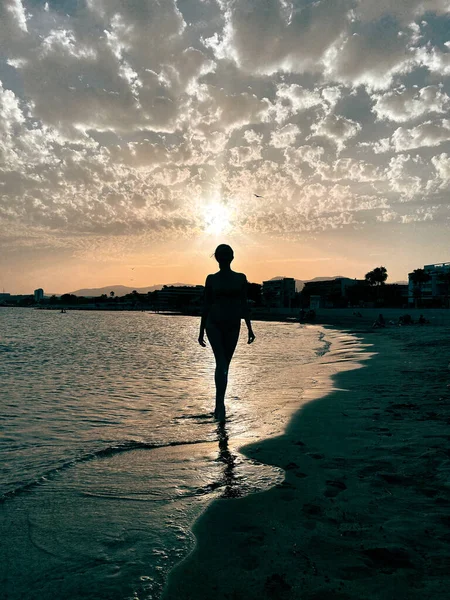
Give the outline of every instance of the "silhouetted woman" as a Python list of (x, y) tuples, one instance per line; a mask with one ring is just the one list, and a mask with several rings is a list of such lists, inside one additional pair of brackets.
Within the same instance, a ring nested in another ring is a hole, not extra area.
[(225, 395), (227, 384), (229, 366), (239, 338), (241, 319), (244, 318), (248, 329), (248, 344), (252, 343), (255, 339), (250, 320), (247, 299), (247, 280), (245, 274), (232, 271), (230, 265), (234, 258), (234, 254), (232, 248), (224, 243), (217, 247), (214, 255), (219, 265), (218, 273), (208, 275), (205, 283), (204, 306), (198, 340), (201, 346), (206, 347), (204, 336), (205, 330), (215, 356), (216, 365), (215, 374), (216, 395), (215, 418), (222, 422), (225, 420)]

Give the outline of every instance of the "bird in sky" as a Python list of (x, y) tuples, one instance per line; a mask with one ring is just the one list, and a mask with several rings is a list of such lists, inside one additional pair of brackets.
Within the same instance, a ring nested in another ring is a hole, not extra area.
[(255, 193), (253, 195), (258, 198), (264, 198), (264, 197)]
[(131, 268), (131, 270), (134, 270), (134, 268)]

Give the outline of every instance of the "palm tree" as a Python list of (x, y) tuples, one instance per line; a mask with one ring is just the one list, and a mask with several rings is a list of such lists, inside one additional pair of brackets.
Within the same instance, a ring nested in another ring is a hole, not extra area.
[(422, 288), (423, 284), (429, 281), (432, 277), (423, 269), (416, 269), (411, 273), (409, 275), (409, 279), (413, 282), (414, 286), (413, 294), (415, 301), (415, 308), (417, 308), (418, 304), (422, 297)]
[(384, 285), (388, 277), (387, 270), (384, 266), (380, 266), (369, 272), (365, 276), (365, 280), (372, 286), (379, 286)]
[(380, 266), (365, 274), (365, 279), (370, 286), (376, 288), (376, 298), (378, 303), (380, 303), (381, 288), (385, 283), (388, 277), (387, 270), (384, 266)]
[(113, 300), (114, 299), (115, 293), (116, 292), (112, 291), (110, 292), (110, 296)]

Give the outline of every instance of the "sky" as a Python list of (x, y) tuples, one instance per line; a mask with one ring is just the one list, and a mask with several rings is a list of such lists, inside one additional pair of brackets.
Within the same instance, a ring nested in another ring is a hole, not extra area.
[(52, 293), (117, 284), (139, 287), (167, 282), (203, 283), (207, 274), (217, 269), (211, 254), (219, 243), (230, 243), (236, 252), (233, 267), (255, 282), (281, 275), (302, 279), (338, 275), (359, 278), (378, 265), (387, 267), (390, 282), (407, 279), (407, 273), (428, 263), (450, 261), (449, 229), (450, 221), (450, 0), (125, 0), (0, 0), (0, 290), (26, 294), (39, 286)]

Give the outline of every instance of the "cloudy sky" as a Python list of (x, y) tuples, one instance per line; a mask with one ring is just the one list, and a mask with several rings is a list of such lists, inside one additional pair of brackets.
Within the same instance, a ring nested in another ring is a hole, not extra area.
[(229, 242), (235, 249), (235, 266), (255, 282), (281, 274), (305, 279), (320, 275), (360, 276), (377, 265), (387, 266), (391, 281), (407, 278), (407, 272), (431, 262), (450, 261), (449, 229), (450, 131), (450, 0), (83, 0), (0, 0), (0, 287), (20, 294), (41, 286), (50, 293), (119, 283), (136, 287), (175, 281), (200, 284), (215, 267), (210, 256), (218, 242)]

